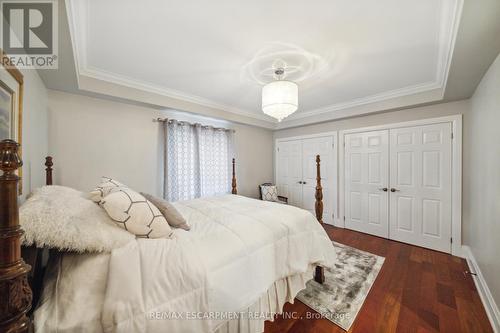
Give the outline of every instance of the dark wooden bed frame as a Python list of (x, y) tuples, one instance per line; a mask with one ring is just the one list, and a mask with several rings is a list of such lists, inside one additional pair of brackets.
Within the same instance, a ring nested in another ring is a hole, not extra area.
[[(23, 232), (19, 224), (18, 193), (18, 186), (19, 178), (16, 174), (16, 170), (23, 165), (19, 155), (20, 145), (12, 140), (2, 140), (0, 144), (0, 169), (3, 173), (0, 177), (0, 333), (26, 332), (32, 329), (30, 318), (31, 312), (36, 306), (40, 297), (43, 283), (43, 277), (45, 268), (43, 264), (44, 258), (48, 256), (49, 249), (21, 246), (21, 239)], [(318, 221), (323, 225), (323, 197), (320, 170), (320, 156), (316, 155), (317, 172), (315, 198), (315, 210)], [(45, 160), (46, 172), (46, 185), (53, 185), (52, 172), (53, 160), (49, 155)], [(235, 159), (232, 158), (232, 171), (231, 194), (237, 194)], [(324, 283), (324, 267), (316, 266), (313, 279), (319, 283)], [(54, 253), (58, 250), (49, 250)]]

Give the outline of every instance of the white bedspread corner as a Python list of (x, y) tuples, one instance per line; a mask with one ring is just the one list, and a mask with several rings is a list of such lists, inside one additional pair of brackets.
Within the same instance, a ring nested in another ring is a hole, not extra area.
[(209, 320), (195, 320), (195, 314), (209, 312), (208, 301), (207, 276), (205, 267), (193, 242), (184, 239), (180, 242), (176, 239), (169, 240), (161, 239), (154, 240), (139, 240), (114, 251), (111, 255), (107, 287), (102, 315), (103, 332), (163, 332), (167, 326), (169, 332), (211, 332), (211, 324)]

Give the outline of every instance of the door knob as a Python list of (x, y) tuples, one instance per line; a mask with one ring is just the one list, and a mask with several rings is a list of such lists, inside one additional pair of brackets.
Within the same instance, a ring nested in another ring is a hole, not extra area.
[(302, 183), (303, 184), (307, 184), (304, 180)]
[(379, 188), (379, 190), (386, 192), (388, 191), (388, 188), (384, 187), (385, 188)]
[(303, 182), (302, 181), (298, 181), (298, 184), (303, 184)]
[(390, 189), (391, 192), (395, 192), (400, 191), (400, 190), (393, 188)]

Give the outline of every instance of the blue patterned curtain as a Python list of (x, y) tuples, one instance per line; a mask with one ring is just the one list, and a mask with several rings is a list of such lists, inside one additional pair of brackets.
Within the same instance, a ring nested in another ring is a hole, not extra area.
[(187, 200), (200, 197), (211, 196), (230, 192), (230, 160), (233, 155), (232, 149), (233, 141), (231, 131), (202, 126), (198, 124), (190, 124), (173, 120), (164, 123), (165, 141), (165, 172), (164, 197), (170, 201)]

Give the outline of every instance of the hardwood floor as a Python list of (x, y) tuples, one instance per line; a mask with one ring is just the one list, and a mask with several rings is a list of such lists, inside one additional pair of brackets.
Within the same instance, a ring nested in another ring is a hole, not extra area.
[[(344, 229), (325, 226), (327, 232), (332, 240), (385, 257), (385, 262), (371, 290), (349, 332), (450, 332), (454, 333), (465, 332), (493, 332), (471, 276), (463, 273), (469, 269), (465, 260), (451, 255)], [(281, 315), (273, 322), (266, 322), (265, 333), (288, 332), (341, 333), (345, 331), (326, 319), (318, 318), (309, 319), (315, 312), (296, 299), (294, 304), (286, 304), (284, 311), (295, 314), (285, 318)]]

